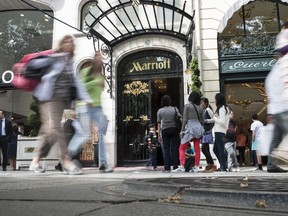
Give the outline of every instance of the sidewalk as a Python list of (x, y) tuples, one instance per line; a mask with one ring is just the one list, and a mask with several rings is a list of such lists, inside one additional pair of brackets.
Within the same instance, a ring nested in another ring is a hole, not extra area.
[[(48, 170), (44, 173), (38, 174), (27, 170), (0, 172), (0, 206), (2, 215), (37, 215), (41, 216), (62, 215), (97, 215), (122, 215), (137, 215), (134, 211), (128, 214), (128, 210), (134, 209), (136, 203), (145, 206), (142, 212), (138, 216), (147, 215), (147, 206), (160, 214), (169, 205), (172, 209), (179, 208), (177, 215), (188, 215), (187, 211), (195, 211), (200, 208), (205, 209), (222, 208), (221, 212), (217, 211), (214, 215), (236, 215), (227, 213), (226, 209), (235, 209), (232, 211), (264, 211), (270, 215), (288, 215), (288, 209), (288, 173), (279, 173), (255, 172), (256, 167), (241, 167), (241, 172), (187, 173), (165, 173), (161, 171), (154, 171), (145, 167), (116, 167), (113, 173), (100, 173), (96, 167), (84, 168), (84, 175), (69, 176), (55, 170)], [(257, 202), (267, 205), (264, 209), (256, 207)], [(42, 206), (35, 213), (35, 205)], [(115, 212), (111, 214), (111, 205)], [(104, 214), (99, 214), (101, 208)], [(181, 206), (172, 206), (179, 203)], [(281, 167), (288, 169), (287, 165)]]

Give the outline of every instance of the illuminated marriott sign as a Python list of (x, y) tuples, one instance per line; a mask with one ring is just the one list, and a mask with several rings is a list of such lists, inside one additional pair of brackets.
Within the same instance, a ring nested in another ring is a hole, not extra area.
[(155, 70), (170, 69), (171, 67), (170, 59), (166, 60), (157, 62), (149, 62), (145, 63), (135, 62), (132, 63), (132, 68), (128, 70), (131, 73), (135, 71), (138, 72), (150, 70)]

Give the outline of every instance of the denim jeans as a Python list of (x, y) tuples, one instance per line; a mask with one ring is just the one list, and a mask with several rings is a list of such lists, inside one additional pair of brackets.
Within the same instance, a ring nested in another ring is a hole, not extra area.
[[(270, 152), (275, 148), (277, 148), (281, 142), (283, 137), (288, 134), (288, 111), (273, 115), (274, 130), (270, 148)], [(268, 169), (273, 169), (277, 168), (277, 162), (273, 157), (269, 156), (268, 155), (267, 168)]]
[(233, 168), (231, 167), (236, 168), (238, 167), (238, 164), (236, 154), (236, 142), (226, 142), (225, 144), (225, 148), (227, 152), (228, 156), (228, 169)]
[(220, 164), (220, 168), (222, 171), (226, 171), (227, 167), (227, 153), (225, 149), (225, 147), (224, 138), (225, 134), (220, 132), (215, 132), (215, 140), (214, 144), (213, 151), (217, 158)]
[(96, 123), (98, 127), (98, 131), (99, 143), (98, 142), (99, 150), (99, 167), (102, 165), (106, 165), (107, 163), (105, 146), (104, 137), (105, 133), (106, 134), (108, 123), (109, 123), (106, 116), (104, 114), (101, 106), (97, 106), (99, 107), (94, 107), (88, 108), (89, 113), (91, 121)]
[(88, 110), (86, 106), (80, 106), (76, 108), (77, 116), (78, 121), (79, 119), (80, 125), (80, 130), (75, 130), (75, 132), (72, 138), (69, 143), (68, 148), (69, 155), (73, 158), (78, 155), (81, 151), (82, 146), (89, 137), (90, 127), (90, 122)]

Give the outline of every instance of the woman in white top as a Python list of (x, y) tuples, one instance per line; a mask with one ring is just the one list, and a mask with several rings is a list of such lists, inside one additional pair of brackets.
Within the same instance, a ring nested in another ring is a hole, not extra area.
[(227, 169), (227, 154), (225, 150), (225, 148), (224, 137), (228, 128), (229, 122), (229, 114), (230, 110), (226, 103), (226, 99), (224, 95), (218, 92), (215, 96), (216, 107), (217, 107), (216, 111), (213, 118), (215, 122), (214, 130), (215, 132), (215, 138), (213, 150), (220, 164), (220, 168), (219, 171), (226, 171)]

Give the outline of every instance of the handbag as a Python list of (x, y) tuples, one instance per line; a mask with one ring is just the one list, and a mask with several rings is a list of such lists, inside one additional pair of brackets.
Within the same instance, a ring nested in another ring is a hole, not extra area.
[(45, 55), (40, 55), (36, 57), (31, 59), (26, 65), (26, 70), (25, 68), (24, 74), (25, 78), (30, 79), (34, 79), (41, 80), (42, 76), (44, 76), (48, 71), (53, 62), (53, 61), (52, 57)]
[(174, 107), (175, 111), (175, 115), (176, 129), (180, 132), (182, 128), (182, 123), (181, 116), (178, 116), (177, 112), (176, 107)]

